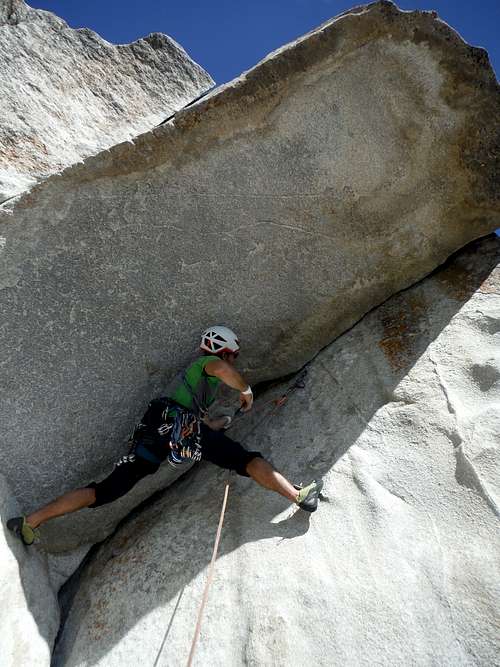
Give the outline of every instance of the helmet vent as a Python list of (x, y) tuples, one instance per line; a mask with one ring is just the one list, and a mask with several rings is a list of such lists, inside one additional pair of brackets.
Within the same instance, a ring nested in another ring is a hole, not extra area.
[(200, 346), (202, 350), (217, 354), (226, 351), (235, 353), (239, 351), (239, 341), (235, 333), (226, 327), (217, 325), (209, 328), (203, 332)]

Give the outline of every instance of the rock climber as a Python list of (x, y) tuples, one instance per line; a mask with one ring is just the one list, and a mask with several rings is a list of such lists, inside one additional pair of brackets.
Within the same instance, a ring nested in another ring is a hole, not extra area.
[(182, 373), (174, 380), (167, 396), (152, 400), (140, 423), (134, 430), (129, 453), (117, 461), (112, 472), (102, 481), (66, 493), (28, 516), (15, 517), (8, 520), (7, 527), (27, 545), (34, 544), (37, 528), (47, 520), (73, 512), (85, 507), (94, 508), (110, 503), (127, 493), (141, 479), (156, 472), (164, 460), (176, 468), (188, 460), (195, 461), (206, 460), (222, 468), (236, 471), (239, 475), (250, 477), (263, 487), (279, 493), (307, 512), (315, 512), (323, 482), (315, 481), (302, 488), (296, 487), (281, 474), (257, 451), (249, 451), (223, 433), (230, 420), (228, 416), (213, 420), (208, 417), (208, 410), (215, 400), (218, 387), (222, 383), (239, 392), (240, 410), (247, 413), (253, 406), (253, 394), (251, 388), (234, 366), (240, 350), (239, 340), (234, 332), (226, 327), (217, 325), (206, 329), (202, 334), (200, 348), (201, 355)]

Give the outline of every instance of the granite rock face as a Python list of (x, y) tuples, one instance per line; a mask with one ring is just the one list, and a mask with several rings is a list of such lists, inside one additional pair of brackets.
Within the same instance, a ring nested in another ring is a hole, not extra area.
[(3, 475), (0, 475), (0, 567), (0, 662), (3, 667), (39, 667), (49, 665), (52, 648), (59, 628), (60, 617), (57, 597), (50, 578), (46, 555), (33, 548), (25, 548), (5, 527), (6, 520), (12, 516), (19, 515), (20, 509)]
[[(293, 664), (344, 665), (496, 665), (500, 645), (494, 617), (498, 617), (500, 466), (500, 239), (491, 237), (472, 245), (427, 279), (387, 301), (319, 354), (309, 366), (305, 388), (292, 394), (286, 405), (272, 417), (263, 403), (282, 394), (289, 385), (274, 386), (256, 405), (261, 408), (239, 422), (233, 433), (252, 449), (260, 448), (291, 480), (306, 482), (321, 475), (325, 481), (323, 499), (315, 515), (293, 511), (284, 499), (243, 478), (232, 478), (218, 559), (194, 664), (283, 666)], [(55, 665), (178, 665), (187, 661), (223, 497), (225, 472), (203, 464), (126, 523), (101, 548), (85, 570), (57, 648)]]
[(152, 34), (129, 45), (112, 45), (88, 29), (71, 29), (63, 20), (51, 13), (30, 8), (21, 0), (0, 0), (0, 186), (0, 202), (12, 197), (47, 176), (115, 144), (129, 139), (151, 128), (211, 87), (213, 80), (172, 38), (159, 33)]
[[(499, 226), (498, 159), (499, 89), (484, 50), (472, 48), (432, 13), (402, 12), (390, 2), (378, 2), (343, 15), (273, 54), (241, 77), (179, 113), (170, 122), (49, 178), (0, 212), (0, 307), (2, 314), (0, 385), (0, 446), (6, 473), (25, 511), (103, 475), (125, 447), (123, 443), (151, 397), (164, 391), (165, 383), (198, 344), (200, 330), (213, 322), (231, 325), (244, 341), (240, 366), (251, 382), (279, 377), (294, 370), (388, 297), (425, 276), (457, 249)], [(113, 505), (105, 510), (111, 526), (124, 515)], [(101, 528), (90, 520), (83, 533), (91, 540)]]

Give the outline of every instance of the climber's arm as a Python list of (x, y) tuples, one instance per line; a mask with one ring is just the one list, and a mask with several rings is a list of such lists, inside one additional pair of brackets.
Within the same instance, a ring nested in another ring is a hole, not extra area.
[(253, 395), (249, 385), (235, 368), (229, 363), (221, 359), (207, 363), (204, 369), (207, 374), (213, 376), (217, 377), (228, 386), (239, 391), (242, 408), (245, 412), (251, 409), (253, 402)]

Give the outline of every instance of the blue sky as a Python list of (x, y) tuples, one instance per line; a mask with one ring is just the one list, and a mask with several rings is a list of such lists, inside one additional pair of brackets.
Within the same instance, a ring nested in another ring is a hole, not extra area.
[[(363, 3), (355, 0), (187, 0), (183, 2), (159, 0), (27, 0), (31, 6), (52, 11), (63, 18), (73, 27), (89, 27), (112, 43), (127, 43), (153, 32), (164, 32), (176, 39), (200, 65), (204, 67), (218, 83), (226, 82), (251, 67), (271, 51), (301, 35), (344, 10)], [(403, 9), (433, 9), (471, 44), (486, 48), (498, 77), (500, 72), (500, 0), (399, 0), (398, 5)]]

